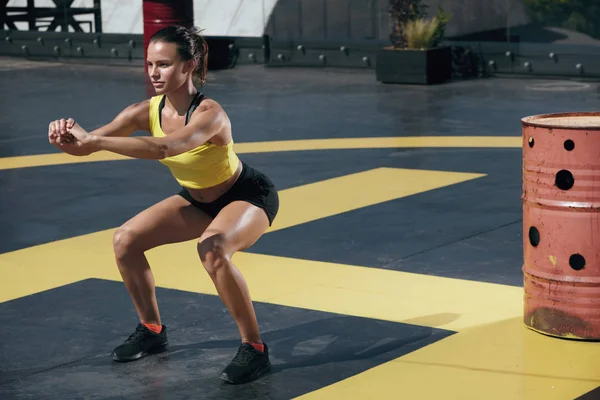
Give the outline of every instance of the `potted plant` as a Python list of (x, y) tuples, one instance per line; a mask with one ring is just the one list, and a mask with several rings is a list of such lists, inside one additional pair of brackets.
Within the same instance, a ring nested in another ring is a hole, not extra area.
[(389, 11), (391, 32), (389, 37), (392, 44), (378, 51), (376, 57), (376, 77), (378, 81), (386, 83), (398, 83), (431, 84), (444, 82), (452, 77), (452, 56), (450, 47), (439, 45), (444, 36), (446, 25), (451, 16), (438, 6), (438, 13), (431, 19), (426, 19), (426, 6), (422, 4), (420, 0), (390, 0), (390, 6)]

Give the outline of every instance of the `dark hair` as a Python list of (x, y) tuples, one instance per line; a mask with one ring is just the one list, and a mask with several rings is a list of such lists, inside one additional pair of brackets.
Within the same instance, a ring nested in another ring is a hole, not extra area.
[(197, 67), (194, 73), (196, 80), (200, 85), (204, 85), (206, 81), (208, 61), (208, 44), (200, 34), (201, 30), (194, 27), (176, 26), (169, 26), (161, 29), (151, 36), (150, 42), (159, 42), (175, 43), (180, 57), (185, 61), (195, 59), (197, 63)]

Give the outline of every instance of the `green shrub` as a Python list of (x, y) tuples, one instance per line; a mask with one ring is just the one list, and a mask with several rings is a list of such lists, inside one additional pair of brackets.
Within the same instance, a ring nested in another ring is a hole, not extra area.
[(446, 26), (451, 17), (438, 5), (438, 11), (436, 16), (431, 19), (426, 19), (426, 12), (427, 6), (422, 4), (420, 0), (390, 0), (390, 6), (389, 11), (391, 33), (389, 38), (394, 48), (399, 49), (424, 49), (436, 47), (444, 37)]

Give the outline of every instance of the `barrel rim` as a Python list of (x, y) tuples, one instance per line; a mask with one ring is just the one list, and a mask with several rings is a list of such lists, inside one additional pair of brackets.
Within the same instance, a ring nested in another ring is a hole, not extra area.
[(600, 112), (596, 111), (585, 111), (581, 112), (572, 112), (556, 113), (540, 114), (523, 117), (521, 120), (523, 126), (528, 126), (545, 128), (560, 129), (583, 130), (596, 129), (600, 129), (600, 123), (596, 126), (567, 125), (563, 124), (541, 123), (536, 123), (535, 120), (542, 119), (556, 118), (573, 117), (600, 117)]

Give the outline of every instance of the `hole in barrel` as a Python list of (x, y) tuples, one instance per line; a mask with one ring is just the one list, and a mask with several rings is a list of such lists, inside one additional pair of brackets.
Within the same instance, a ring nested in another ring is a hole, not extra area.
[(560, 170), (556, 175), (555, 182), (556, 186), (562, 190), (568, 190), (573, 187), (574, 183), (574, 178), (571, 172), (567, 170)]
[(533, 226), (529, 228), (529, 239), (530, 243), (533, 247), (537, 247), (539, 245), (540, 241), (540, 235), (539, 231), (535, 226), (534, 228)]
[(530, 149), (531, 148), (534, 146), (535, 141), (533, 137), (529, 137), (528, 141)]
[(574, 254), (570, 256), (569, 261), (569, 265), (570, 265), (572, 269), (579, 271), (585, 267), (585, 259), (582, 255), (578, 254)]
[(572, 151), (574, 149), (575, 145), (573, 141), (569, 139), (564, 142), (564, 148), (568, 151)]

